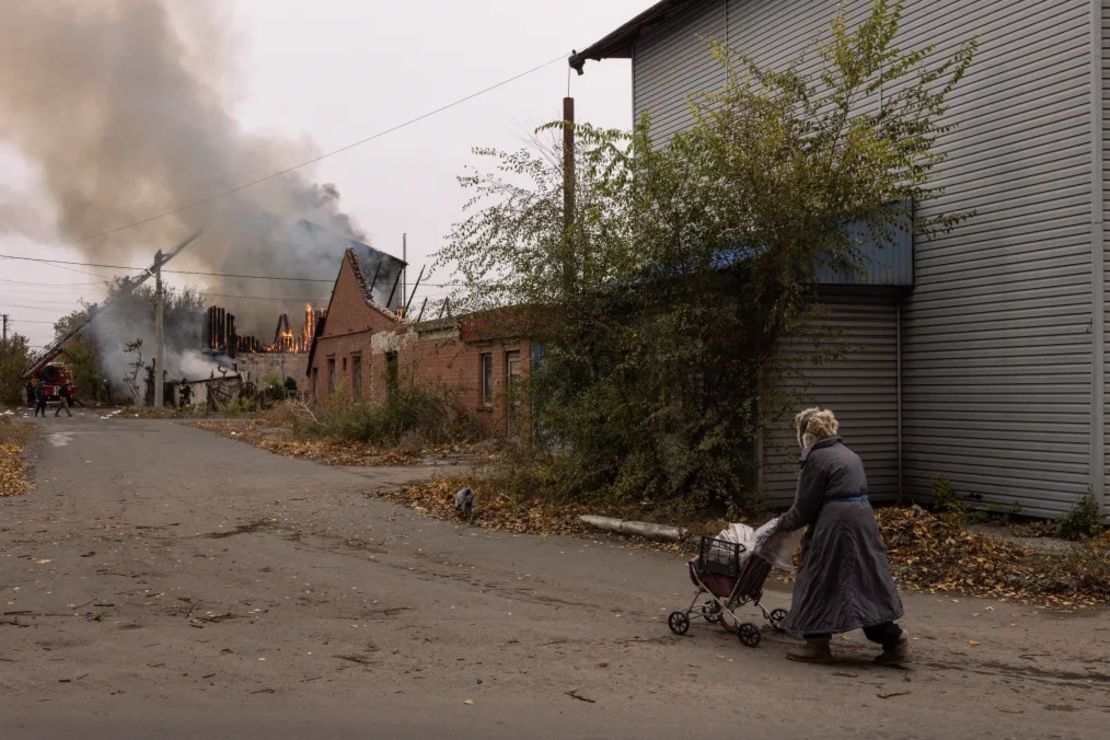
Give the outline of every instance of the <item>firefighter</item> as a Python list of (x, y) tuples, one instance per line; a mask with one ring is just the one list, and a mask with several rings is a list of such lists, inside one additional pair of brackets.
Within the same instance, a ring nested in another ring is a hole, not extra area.
[(47, 400), (45, 387), (41, 380), (36, 378), (34, 382), (35, 386), (35, 407), (34, 416), (37, 417), (40, 413), (45, 419), (47, 404)]
[[(72, 417), (69, 406), (70, 392), (68, 384), (63, 382), (60, 386), (58, 392), (59, 404), (55, 413), (55, 417), (59, 416), (61, 410), (65, 410), (67, 414), (67, 417)], [(45, 415), (45, 408), (44, 410), (44, 417)]]

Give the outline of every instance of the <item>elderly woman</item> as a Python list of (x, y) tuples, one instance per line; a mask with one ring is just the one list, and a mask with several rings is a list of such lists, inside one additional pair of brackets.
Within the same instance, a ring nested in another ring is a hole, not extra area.
[(874, 662), (887, 666), (909, 662), (907, 634), (893, 621), (903, 616), (903, 607), (894, 584), (881, 535), (868, 498), (867, 480), (862, 462), (837, 436), (839, 424), (830, 410), (813, 408), (800, 412), (795, 419), (798, 442), (802, 449), (798, 487), (793, 507), (781, 517), (776, 532), (790, 532), (809, 525), (802, 544), (802, 558), (794, 587), (792, 608), (782, 627), (788, 632), (805, 636), (805, 644), (787, 652), (790, 659), (813, 662), (830, 662), (833, 658), (829, 647), (831, 635), (862, 628), (867, 638), (884, 649)]

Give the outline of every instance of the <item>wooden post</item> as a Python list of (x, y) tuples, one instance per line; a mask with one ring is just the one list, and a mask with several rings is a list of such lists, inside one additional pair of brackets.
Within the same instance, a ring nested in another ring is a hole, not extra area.
[(564, 207), (563, 270), (564, 292), (568, 299), (572, 294), (576, 283), (575, 224), (575, 164), (574, 99), (568, 96), (563, 99), (563, 183)]
[(153, 403), (155, 408), (160, 409), (164, 406), (164, 386), (162, 378), (164, 369), (164, 288), (161, 275), (162, 255), (160, 249), (155, 256), (155, 277), (156, 281), (155, 304), (155, 364), (153, 377), (154, 387)]

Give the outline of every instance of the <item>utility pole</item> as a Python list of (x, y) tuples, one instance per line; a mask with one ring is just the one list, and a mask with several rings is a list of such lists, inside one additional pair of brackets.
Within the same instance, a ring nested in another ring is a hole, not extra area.
[(163, 257), (160, 249), (155, 256), (155, 278), (156, 282), (155, 303), (155, 363), (153, 376), (154, 384), (154, 408), (162, 409), (164, 402), (164, 385), (163, 381), (164, 357), (164, 288), (162, 280), (161, 269)]
[(563, 271), (564, 293), (568, 300), (574, 291), (576, 270), (575, 264), (576, 256), (574, 247), (575, 217), (575, 162), (574, 99), (568, 96), (563, 98), (563, 186), (564, 204)]
[(404, 263), (401, 274), (401, 294), (402, 298), (406, 295), (407, 271), (407, 233), (403, 233), (402, 246), (402, 260)]
[(6, 342), (8, 337), (8, 328), (9, 314), (2, 314), (3, 334), (3, 341)]

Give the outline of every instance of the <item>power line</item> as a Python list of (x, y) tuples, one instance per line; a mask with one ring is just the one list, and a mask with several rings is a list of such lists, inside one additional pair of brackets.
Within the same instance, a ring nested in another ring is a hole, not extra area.
[(76, 239), (73, 243), (80, 243), (99, 238), (199, 207), (218, 199), (285, 175), (360, 146), (448, 110), (540, 70), (564, 59), (565, 53), (506, 79), (401, 123), (351, 143), (270, 174), (255, 179), (229, 189), (220, 191), (174, 208), (122, 225)]
[(282, 302), (290, 302), (295, 301), (299, 302), (318, 303), (323, 299), (320, 296), (312, 298), (302, 297), (277, 297), (257, 296), (215, 293), (204, 291), (197, 291), (198, 294), (210, 297), (252, 300), (260, 300)]
[[(331, 284), (335, 282), (335, 278), (306, 278), (291, 276), (258, 275), (196, 271), (163, 269), (163, 273), (170, 273), (184, 275), (245, 279), (269, 280), (297, 282), (314, 282)], [(72, 265), (142, 272), (147, 268), (141, 267), (40, 258), (4, 254), (0, 254), (0, 259), (9, 259), (56, 265)], [(423, 283), (424, 286), (441, 288), (464, 287), (463, 283)], [(102, 283), (92, 283), (92, 285), (102, 285)], [(29, 285), (35, 285), (35, 283), (25, 283)]]
[[(271, 280), (280, 281), (307, 282), (334, 283), (334, 278), (307, 278), (288, 276), (256, 275), (223, 273), (196, 271), (162, 269), (163, 273), (169, 273), (187, 275), (247, 279)], [(119, 265), (39, 258), (0, 254), (0, 259), (10, 259), (57, 265), (72, 265), (142, 272), (148, 268), (140, 267)]]
[(27, 305), (15, 303), (8, 303), (4, 302), (5, 307), (19, 308), (36, 311), (45, 312), (64, 311), (67, 307), (73, 310), (83, 307), (77, 303), (63, 304), (47, 306), (37, 305)]
[(55, 296), (50, 300), (41, 300), (25, 296), (12, 296), (17, 300), (36, 304), (51, 305), (69, 305), (77, 301), (75, 300), (63, 300), (61, 296)]
[(45, 283), (30, 281), (20, 281), (0, 278), (0, 283), (31, 286), (38, 288), (45, 287), (77, 287), (98, 286), (103, 285), (103, 282), (67, 283)]

